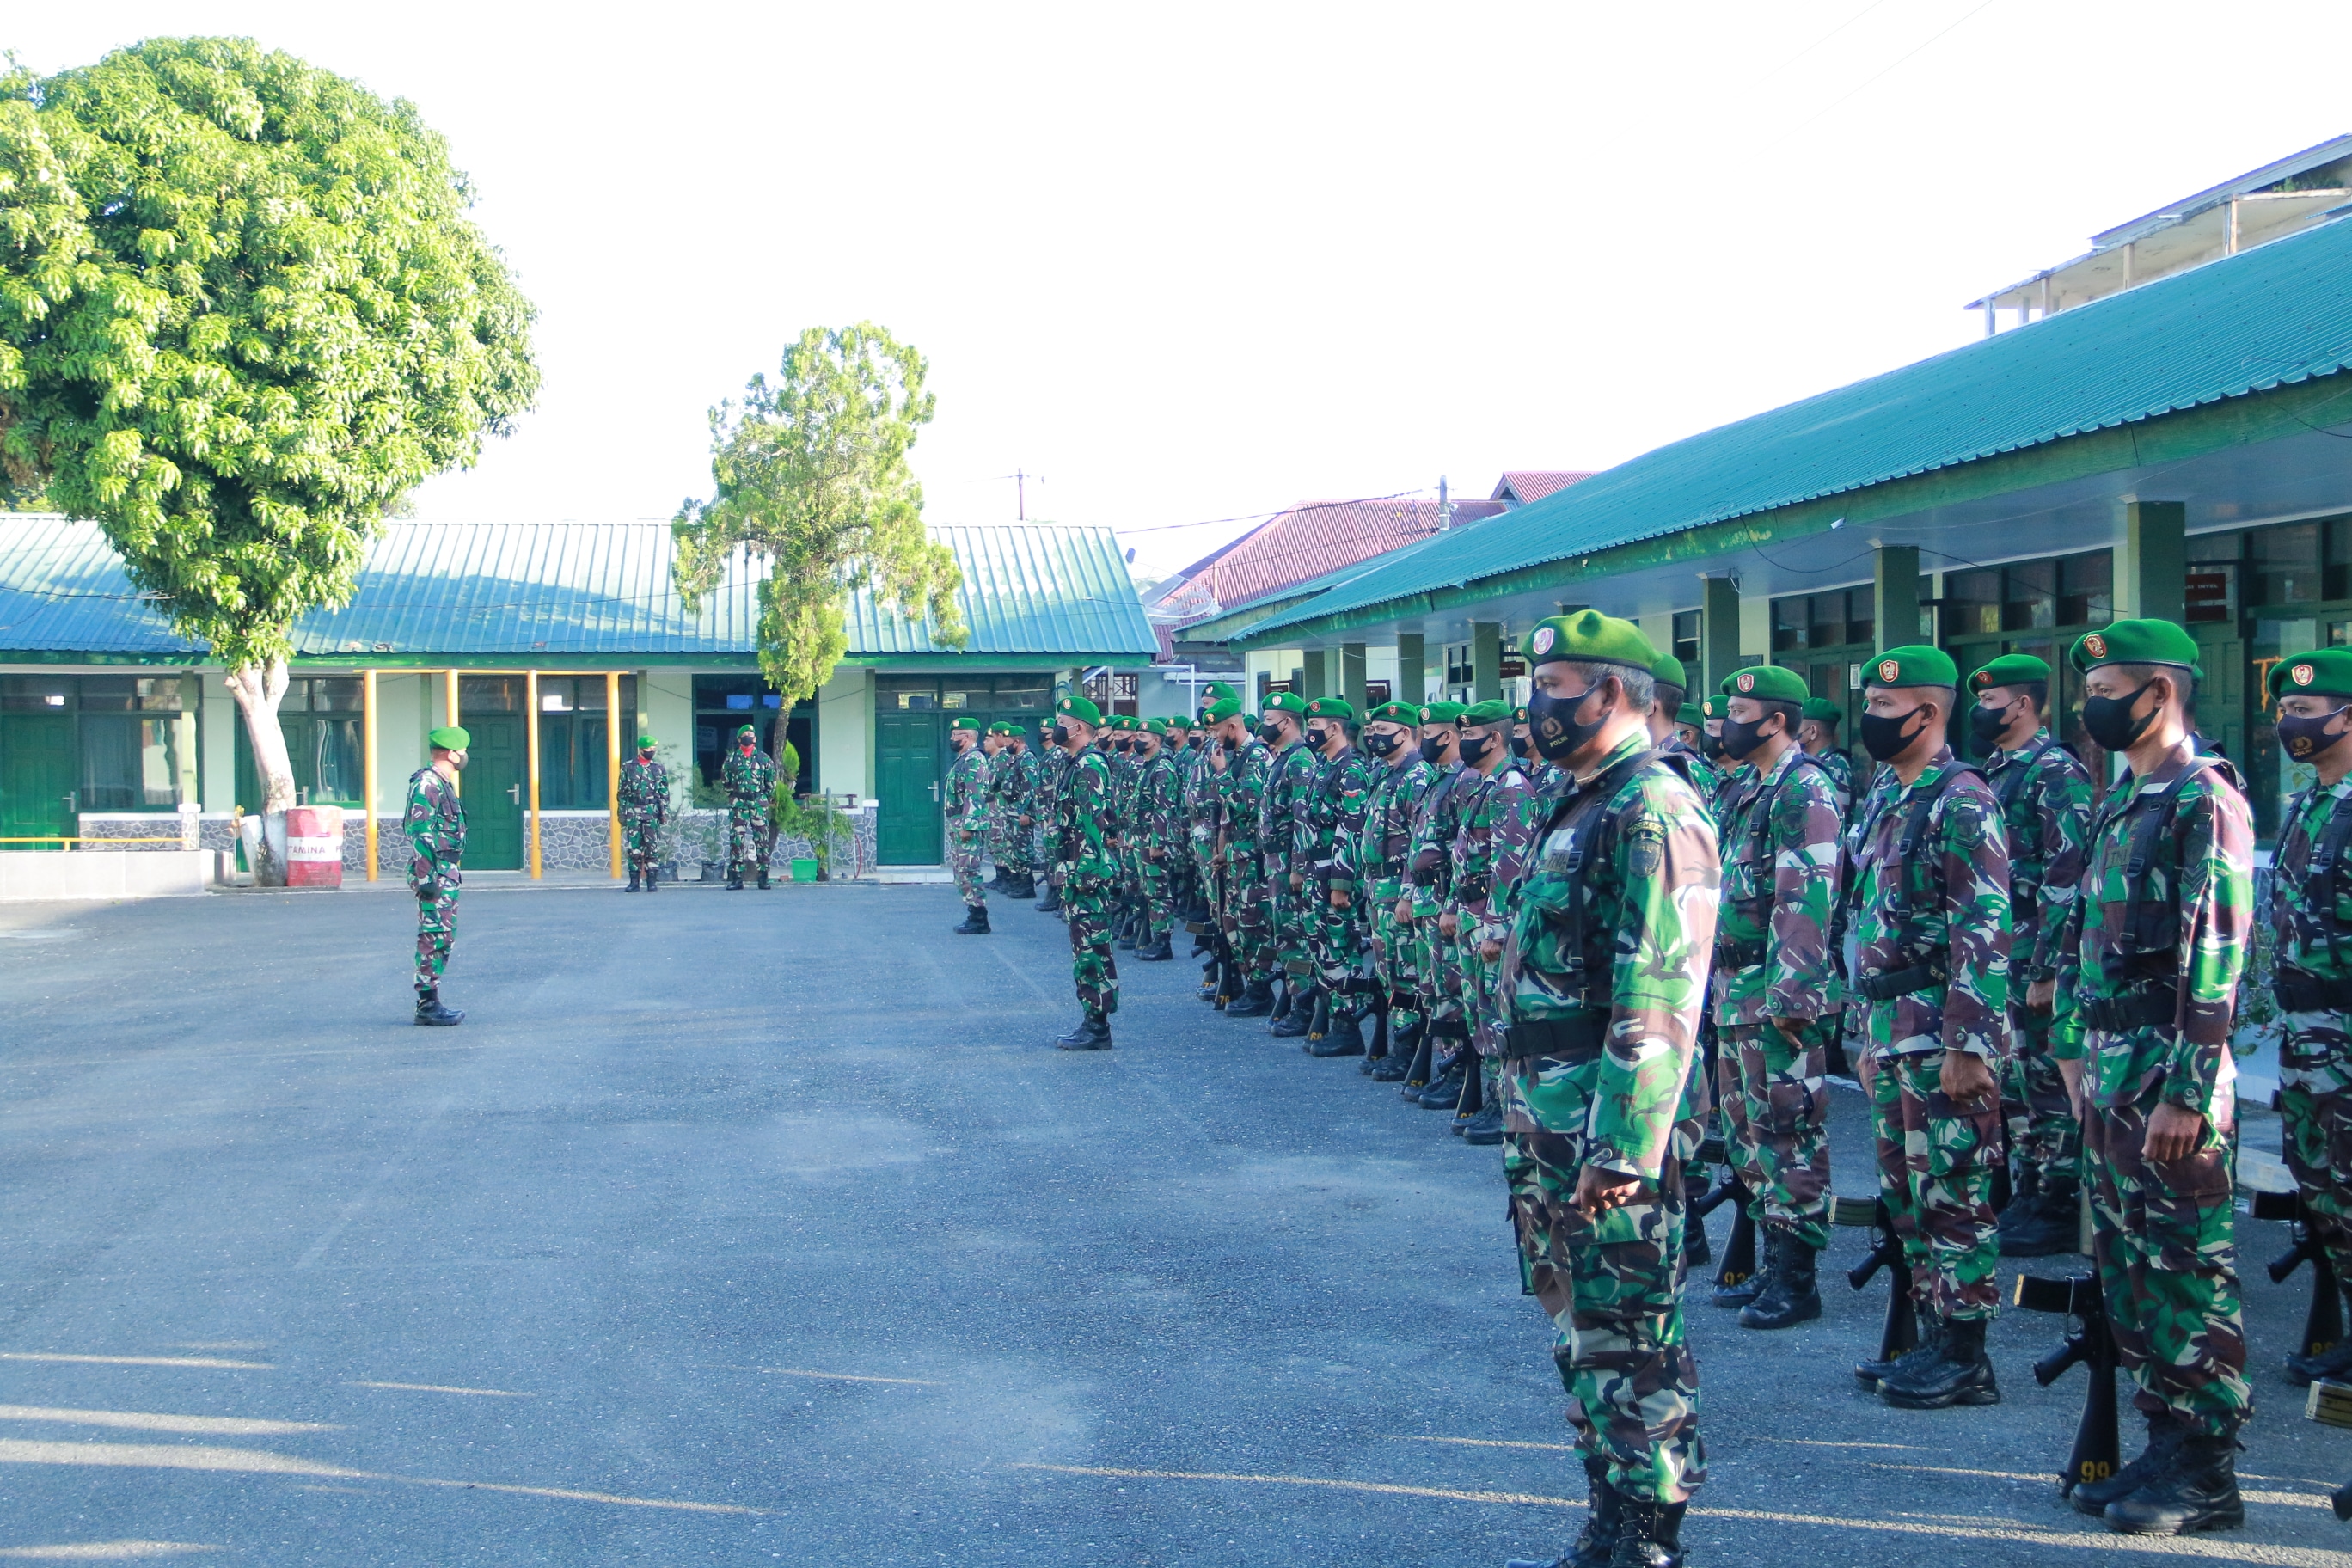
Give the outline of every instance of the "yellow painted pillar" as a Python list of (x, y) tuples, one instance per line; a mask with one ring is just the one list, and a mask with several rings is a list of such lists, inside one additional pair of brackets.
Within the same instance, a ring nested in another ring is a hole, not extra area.
[(362, 670), (362, 708), (363, 797), (365, 812), (365, 879), (372, 882), (378, 879), (379, 822), (377, 798), (378, 738), (377, 678), (374, 668)]
[[(453, 728), (460, 725), (458, 671), (454, 668), (445, 671), (445, 696), (446, 723)], [(451, 784), (453, 791), (462, 796), (462, 775), (452, 779)]]
[(610, 853), (610, 876), (616, 880), (623, 876), (623, 848), (618, 802), (619, 776), (622, 752), (621, 715), (618, 703), (620, 678), (618, 672), (606, 672), (608, 836)]
[(539, 684), (539, 671), (532, 669), (526, 672), (526, 698), (528, 711), (527, 738), (530, 824), (529, 860), (530, 877), (537, 880), (542, 876), (541, 819), (541, 744)]

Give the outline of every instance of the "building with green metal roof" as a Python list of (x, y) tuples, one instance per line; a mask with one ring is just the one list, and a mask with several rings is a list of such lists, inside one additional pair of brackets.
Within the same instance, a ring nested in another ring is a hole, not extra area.
[[(372, 544), (351, 603), (299, 622), (284, 726), (306, 802), (358, 805), (365, 800), (362, 704), (372, 688), (380, 742), (373, 784), (380, 811), (396, 811), (405, 777), (424, 762), (424, 735), (456, 708), (477, 742), (467, 777), (472, 867), (520, 866), (526, 839), (522, 770), (536, 729), (542, 812), (601, 819), (607, 809), (608, 672), (617, 675), (622, 737), (647, 729), (700, 779), (714, 782), (727, 737), (750, 721), (766, 742), (781, 721), (803, 760), (803, 788), (871, 805), (884, 863), (937, 863), (947, 721), (961, 711), (1033, 721), (1049, 711), (1054, 692), (1084, 682), (1109, 700), (1123, 672), (1149, 665), (1157, 645), (1110, 530), (1051, 524), (932, 527), (961, 568), (958, 602), (970, 634), (961, 650), (935, 646), (929, 630), (857, 592), (847, 605), (850, 650), (820, 694), (786, 714), (757, 671), (757, 570), (740, 558), (696, 616), (687, 615), (671, 581), (668, 525), (642, 523), (464, 524), (392, 522)], [(92, 821), (162, 815), (193, 804), (214, 815), (259, 804), (244, 727), (205, 649), (174, 635), (161, 606), (142, 599), (95, 525), (47, 515), (0, 516), (0, 838), (85, 837)]]

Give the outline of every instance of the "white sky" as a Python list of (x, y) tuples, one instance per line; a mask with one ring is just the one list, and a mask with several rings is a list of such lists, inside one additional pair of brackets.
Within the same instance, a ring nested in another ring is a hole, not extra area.
[(1484, 496), (1504, 468), (1603, 468), (1668, 440), (1965, 342), (1981, 329), (1962, 303), (2084, 249), (2087, 235), (2352, 127), (2328, 82), (2352, 39), (2352, 6), (2249, 0), (1790, 0), (1779, 4), (993, 5), (675, 4), (638, 8), (112, 1), (15, 10), (0, 42), (38, 70), (81, 63), (150, 33), (245, 33), (420, 105), (479, 187), (478, 216), (540, 307), (541, 405), (474, 470), (428, 483), (418, 513), (432, 519), (665, 517), (708, 484), (706, 415), (804, 327), (874, 319), (927, 353), (940, 410), (914, 453), (935, 521), (1012, 521), (1015, 468), (1034, 473), (1029, 515), (1120, 528), (1144, 573), (1180, 566), (1241, 528), (1169, 526), (1271, 510), (1297, 499), (1434, 489)]

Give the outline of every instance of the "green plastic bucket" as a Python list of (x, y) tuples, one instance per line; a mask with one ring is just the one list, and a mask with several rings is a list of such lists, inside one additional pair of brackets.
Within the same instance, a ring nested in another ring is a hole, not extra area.
[(791, 861), (792, 879), (797, 883), (813, 883), (818, 879), (819, 862), (814, 858), (796, 858)]

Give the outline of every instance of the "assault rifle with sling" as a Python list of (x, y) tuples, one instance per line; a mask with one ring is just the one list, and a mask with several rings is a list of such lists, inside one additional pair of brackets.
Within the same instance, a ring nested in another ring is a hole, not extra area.
[(1916, 1315), (1911, 1298), (1908, 1268), (1885, 1201), (1839, 1197), (1832, 1199), (1832, 1224), (1852, 1227), (1871, 1226), (1877, 1232), (1874, 1247), (1864, 1260), (1847, 1273), (1850, 1289), (1862, 1291), (1883, 1268), (1890, 1273), (1892, 1290), (1883, 1326), (1878, 1360), (1890, 1362), (1918, 1343)]
[(2088, 1378), (2084, 1406), (2061, 1480), (2062, 1497), (2080, 1485), (2113, 1478), (2121, 1461), (2117, 1414), (2118, 1353), (2106, 1314), (2102, 1289), (2095, 1274), (2084, 1273), (2056, 1280), (2021, 1274), (2016, 1282), (2014, 1303), (2021, 1309), (2066, 1315), (2076, 1324), (2058, 1347), (2033, 1363), (2032, 1373), (2038, 1384), (2047, 1388), (2078, 1362), (2085, 1367)]
[(2339, 1287), (2323, 1246), (2315, 1235), (2311, 1215), (2300, 1193), (2252, 1193), (2251, 1205), (2253, 1218), (2286, 1222), (2293, 1226), (2293, 1247), (2265, 1267), (2273, 1284), (2284, 1284), (2299, 1268), (2308, 1264), (2313, 1271), (2313, 1289), (2303, 1329), (2298, 1354), (2316, 1357), (2343, 1341), (2345, 1328)]

